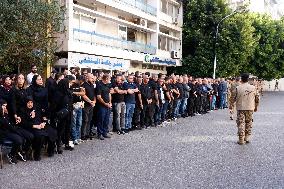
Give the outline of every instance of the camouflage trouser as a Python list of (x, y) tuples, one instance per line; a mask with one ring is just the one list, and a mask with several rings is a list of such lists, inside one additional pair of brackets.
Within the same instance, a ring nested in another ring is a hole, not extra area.
[(247, 110), (238, 110), (237, 113), (237, 123), (238, 131), (238, 135), (242, 137), (242, 136), (249, 135), (247, 136), (251, 135), (252, 124), (253, 120), (253, 111)]

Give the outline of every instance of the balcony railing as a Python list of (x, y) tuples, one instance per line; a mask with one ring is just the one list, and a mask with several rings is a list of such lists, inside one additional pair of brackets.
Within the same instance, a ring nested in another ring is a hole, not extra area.
[(97, 45), (110, 46), (108, 47), (123, 49), (132, 51), (145, 53), (152, 54), (156, 54), (156, 47), (149, 45), (136, 42), (128, 41), (117, 38), (112, 37), (96, 33), (74, 28), (73, 31), (73, 40), (91, 44), (93, 45)]
[(158, 15), (157, 14), (157, 9), (154, 7), (146, 3), (142, 0), (114, 0), (120, 3), (122, 3), (126, 5), (129, 5), (138, 9), (139, 9), (144, 12), (148, 14), (150, 14), (154, 16)]

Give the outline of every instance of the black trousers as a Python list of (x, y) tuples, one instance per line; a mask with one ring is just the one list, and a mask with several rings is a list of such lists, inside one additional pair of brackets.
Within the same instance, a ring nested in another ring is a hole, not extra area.
[(29, 150), (32, 144), (32, 142), (34, 138), (33, 132), (32, 134), (30, 131), (29, 131), (23, 128), (17, 128), (16, 133), (22, 137), (24, 139), (22, 147), (22, 150), (26, 152)]
[(24, 138), (22, 137), (18, 134), (13, 132), (8, 132), (10, 133), (5, 133), (4, 138), (5, 139), (12, 141), (12, 148), (10, 153), (12, 153), (10, 154), (14, 156), (18, 153), (17, 152), (21, 150), (21, 147), (24, 142)]
[(62, 143), (67, 146), (69, 145), (69, 143), (71, 132), (71, 111), (70, 114), (63, 119), (59, 120), (58, 119), (57, 130), (57, 136), (58, 134), (57, 145), (60, 146), (61, 146), (61, 142)]
[(141, 127), (147, 126), (146, 127), (153, 125), (151, 124), (154, 124), (154, 110), (155, 106), (151, 103), (152, 104), (143, 104), (143, 108), (141, 114), (141, 118), (140, 123)]
[(138, 127), (140, 124), (141, 119), (140, 117), (142, 110), (139, 104), (136, 104), (135, 107), (133, 117), (132, 124), (134, 127)]
[(190, 98), (189, 96), (188, 103), (188, 114), (191, 116), (196, 113), (196, 97), (191, 96)]
[(35, 158), (40, 157), (41, 153), (41, 150), (43, 145), (46, 139), (47, 141), (48, 147), (47, 152), (50, 153), (54, 153), (55, 143), (55, 142), (57, 138), (57, 133), (56, 129), (52, 128), (51, 126), (47, 126), (45, 129), (41, 130), (36, 129), (32, 129), (31, 132), (33, 133), (34, 137), (32, 144), (34, 152), (34, 156)]

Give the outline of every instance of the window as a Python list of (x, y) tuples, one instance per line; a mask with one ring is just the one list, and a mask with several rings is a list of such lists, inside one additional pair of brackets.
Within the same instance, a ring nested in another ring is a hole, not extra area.
[(121, 40), (127, 40), (127, 27), (125, 26), (119, 25), (118, 28), (118, 35)]

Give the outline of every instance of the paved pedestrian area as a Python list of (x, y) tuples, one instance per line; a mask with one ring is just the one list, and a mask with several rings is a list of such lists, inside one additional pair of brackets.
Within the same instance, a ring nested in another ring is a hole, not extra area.
[(77, 188), (90, 188), (94, 189), (103, 188), (179, 188), (275, 188), (284, 188), (284, 93), (266, 93), (261, 101), (259, 112), (255, 114), (252, 143), (240, 147), (236, 142), (237, 138), (235, 121), (229, 121), (228, 110), (215, 111), (203, 116), (198, 116), (177, 120), (175, 124), (160, 128), (154, 128), (138, 131), (122, 136), (114, 135), (111, 139), (103, 141), (95, 140), (82, 144), (73, 151), (64, 151), (64, 155), (57, 155), (53, 158), (45, 158), (40, 162), (21, 162), (16, 165), (5, 164), (4, 169), (0, 170), (0, 188), (7, 189), (17, 188), (21, 189), (46, 188)]

